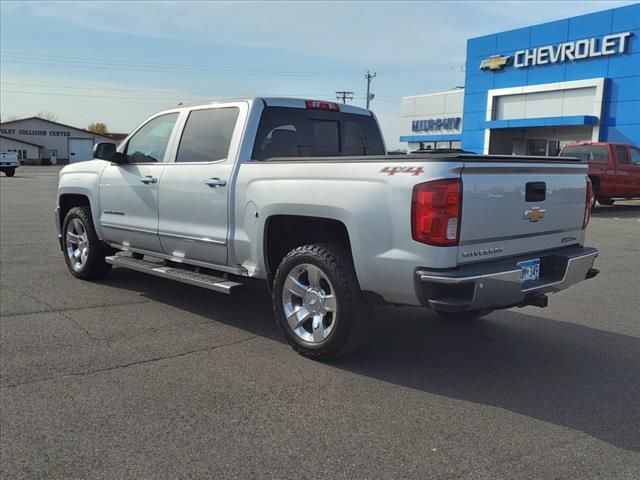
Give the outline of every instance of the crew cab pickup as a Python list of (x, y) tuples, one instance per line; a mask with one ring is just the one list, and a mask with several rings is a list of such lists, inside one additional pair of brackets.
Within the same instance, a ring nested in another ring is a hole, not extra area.
[(150, 117), (116, 148), (111, 144), (96, 144), (94, 160), (68, 165), (59, 174), (55, 219), (64, 257), (71, 274), (82, 279), (102, 278), (114, 265), (229, 294), (252, 278), (268, 281), (276, 319), (290, 344), (301, 354), (318, 359), (332, 358), (353, 349), (366, 331), (373, 304), (421, 305), (449, 318), (476, 318), (496, 309), (527, 305), (546, 306), (547, 295), (597, 275), (593, 265), (598, 250), (584, 246), (591, 193), (586, 164), (576, 159), (473, 155), (456, 153), (400, 155), (387, 155), (378, 123), (371, 111), (330, 102), (277, 98), (257, 98), (170, 109)]
[(629, 144), (600, 142), (596, 143), (582, 143), (566, 145), (560, 152), (559, 157), (576, 157), (589, 163), (589, 177), (592, 182), (593, 193), (592, 200), (592, 208), (596, 206), (596, 201), (603, 205), (612, 205), (615, 200), (640, 198), (640, 148)]

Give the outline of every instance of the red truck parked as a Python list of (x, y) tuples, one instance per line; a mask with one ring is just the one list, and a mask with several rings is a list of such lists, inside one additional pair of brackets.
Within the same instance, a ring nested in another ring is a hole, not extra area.
[(628, 144), (601, 142), (567, 144), (558, 155), (562, 157), (577, 157), (589, 163), (589, 176), (592, 182), (593, 195), (591, 200), (592, 208), (596, 206), (596, 200), (603, 205), (613, 205), (614, 200), (640, 198), (640, 148)]

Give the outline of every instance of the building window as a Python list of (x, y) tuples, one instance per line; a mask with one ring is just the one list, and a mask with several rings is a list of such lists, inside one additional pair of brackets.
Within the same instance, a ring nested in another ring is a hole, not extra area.
[(546, 156), (547, 152), (547, 143), (546, 139), (527, 139), (526, 155), (539, 156)]
[(420, 142), (420, 146), (419, 149), (422, 150), (431, 150), (435, 149), (435, 142)]

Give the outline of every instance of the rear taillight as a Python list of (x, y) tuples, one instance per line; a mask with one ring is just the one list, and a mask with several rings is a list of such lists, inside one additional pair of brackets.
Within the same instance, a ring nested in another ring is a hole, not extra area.
[(586, 194), (585, 207), (583, 221), (582, 229), (586, 229), (587, 225), (589, 224), (591, 213), (591, 202), (593, 193), (591, 180), (587, 176), (586, 183)]
[(415, 241), (431, 245), (442, 246), (453, 246), (458, 244), (461, 220), (462, 192), (462, 185), (460, 179), (446, 179), (418, 184), (413, 188), (411, 217), (412, 227), (412, 237)]
[(310, 100), (306, 100), (306, 108), (309, 109), (326, 110), (339, 112), (340, 110), (339, 104), (332, 102), (322, 101)]

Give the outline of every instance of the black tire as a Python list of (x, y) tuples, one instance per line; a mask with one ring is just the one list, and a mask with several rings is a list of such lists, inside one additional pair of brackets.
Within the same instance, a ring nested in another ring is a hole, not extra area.
[(608, 198), (600, 198), (598, 199), (598, 203), (600, 203), (602, 205), (610, 206), (614, 204), (615, 200)]
[[(105, 257), (114, 253), (114, 250), (106, 246), (97, 236), (93, 223), (90, 208), (87, 206), (78, 206), (70, 209), (66, 215), (63, 224), (62, 232), (63, 238), (63, 252), (66, 264), (71, 274), (78, 278), (86, 280), (91, 280), (103, 278), (111, 269), (112, 265), (105, 262)], [(82, 225), (86, 233), (87, 243), (87, 252), (86, 259), (80, 267), (72, 265), (69, 249), (73, 249), (73, 243), (69, 241), (67, 233), (70, 225), (74, 220), (78, 220)]]
[(439, 316), (447, 320), (459, 322), (476, 320), (481, 318), (491, 313), (494, 310), (488, 309), (479, 310), (460, 312), (436, 312)]
[(3, 170), (6, 176), (9, 177), (13, 177), (15, 174), (15, 167), (11, 168), (8, 168)]
[(591, 205), (591, 209), (592, 211), (595, 209), (596, 205), (598, 190), (598, 186), (595, 182), (593, 183), (592, 184), (592, 196), (590, 200)]
[[(342, 247), (329, 244), (301, 246), (288, 253), (281, 262), (276, 271), (272, 291), (272, 296), (275, 318), (277, 323), (283, 331), (288, 342), (299, 354), (312, 359), (322, 361), (336, 358), (351, 352), (361, 345), (366, 331), (366, 325), (373, 313), (373, 308), (367, 304), (358, 284), (351, 257)], [(283, 297), (285, 281), (293, 270), (305, 264), (310, 264), (320, 269), (322, 273), (330, 282), (336, 302), (336, 311), (331, 332), (325, 339), (319, 342), (309, 342), (302, 339), (287, 322)]]

